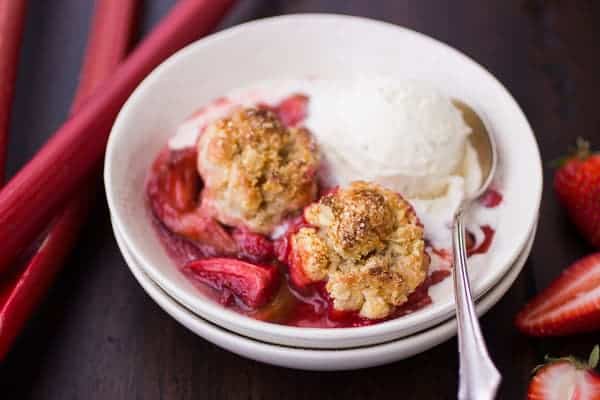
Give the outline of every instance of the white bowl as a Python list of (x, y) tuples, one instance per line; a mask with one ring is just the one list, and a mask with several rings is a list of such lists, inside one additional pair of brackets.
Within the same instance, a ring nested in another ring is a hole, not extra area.
[(139, 261), (142, 269), (170, 295), (202, 317), (229, 330), (260, 340), (279, 344), (317, 348), (343, 348), (380, 343), (411, 334), (447, 319), (454, 311), (452, 287), (449, 279), (431, 288), (433, 304), (407, 316), (367, 327), (339, 329), (298, 328), (257, 321), (229, 310), (202, 296), (180, 272), (166, 254), (153, 229), (150, 216), (144, 200), (144, 182), (151, 163), (181, 121), (202, 105), (234, 88), (268, 78), (288, 78), (312, 76), (329, 77), (357, 74), (387, 75), (401, 80), (414, 79), (429, 82), (450, 96), (465, 101), (486, 117), (496, 136), (501, 164), (503, 200), (501, 215), (492, 247), (487, 254), (471, 258), (470, 271), (475, 298), (483, 295), (507, 272), (524, 246), (535, 221), (541, 199), (542, 177), (539, 151), (529, 124), (519, 107), (503, 86), (483, 68), (461, 53), (427, 36), (390, 24), (361, 18), (331, 15), (293, 15), (250, 22), (200, 40), (172, 56), (147, 77), (131, 96), (121, 111), (113, 128), (107, 149), (105, 169), (105, 185), (111, 214), (128, 248)]
[[(359, 348), (342, 350), (324, 350), (304, 349), (274, 345), (250, 339), (225, 330), (197, 316), (169, 296), (154, 282), (143, 271), (127, 249), (121, 236), (113, 224), (117, 241), (131, 271), (146, 292), (159, 306), (181, 324), (199, 336), (222, 348), (244, 357), (273, 365), (306, 370), (349, 370), (377, 366), (407, 358), (429, 349), (447, 340), (456, 334), (456, 319), (452, 319), (422, 332), (387, 343)], [(477, 315), (481, 316), (500, 300), (509, 289), (520, 273), (530, 252), (535, 236), (535, 227), (524, 249), (506, 275), (485, 295), (476, 304)]]

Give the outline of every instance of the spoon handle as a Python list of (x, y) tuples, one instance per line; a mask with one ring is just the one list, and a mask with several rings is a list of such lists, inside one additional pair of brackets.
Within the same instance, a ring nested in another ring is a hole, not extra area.
[(459, 354), (459, 383), (458, 400), (493, 400), (501, 380), (501, 376), (490, 358), (483, 339), (472, 299), (467, 269), (467, 257), (464, 218), (462, 207), (455, 216), (453, 226), (453, 254), (454, 266), (453, 271), (454, 289), (457, 311)]

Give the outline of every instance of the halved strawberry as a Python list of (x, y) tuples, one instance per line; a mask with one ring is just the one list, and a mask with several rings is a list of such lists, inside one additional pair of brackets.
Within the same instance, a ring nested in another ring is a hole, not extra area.
[(184, 269), (189, 272), (198, 280), (220, 291), (230, 291), (247, 306), (253, 308), (257, 308), (266, 304), (271, 298), (278, 288), (279, 278), (278, 271), (276, 267), (268, 265), (259, 265), (235, 259), (227, 258), (210, 258), (194, 261), (186, 265)]
[(591, 354), (587, 363), (578, 360), (572, 357), (553, 359), (546, 357), (546, 364), (538, 367), (534, 370), (535, 375), (532, 379), (528, 388), (527, 397), (528, 400), (600, 400), (600, 375), (594, 369), (598, 363), (599, 351), (598, 346), (595, 346)]
[(295, 94), (283, 100), (276, 108), (279, 117), (285, 126), (294, 126), (306, 118), (308, 106), (308, 97), (301, 94)]
[(600, 329), (600, 253), (595, 253), (576, 262), (568, 268), (547, 288), (539, 294), (520, 311), (516, 318), (516, 326), (524, 333), (535, 336), (558, 336), (591, 331)]

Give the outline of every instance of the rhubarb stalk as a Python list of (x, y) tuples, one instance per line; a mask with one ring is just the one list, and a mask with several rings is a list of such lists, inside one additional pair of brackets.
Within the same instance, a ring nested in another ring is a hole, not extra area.
[(5, 173), (6, 155), (6, 151), (8, 144), (8, 134), (15, 82), (19, 56), (20, 45), (23, 31), (26, 9), (27, 0), (12, 0), (8, 1), (0, 1), (0, 77), (1, 81), (0, 92), (0, 184), (4, 181)]
[(19, 254), (31, 243), (59, 209), (91, 175), (102, 159), (111, 126), (119, 110), (127, 98), (144, 77), (157, 65), (177, 50), (213, 29), (232, 4), (234, 0), (180, 0), (170, 13), (142, 43), (94, 93), (54, 135), (25, 167), (14, 177), (0, 193), (0, 273), (6, 271)]
[[(5, 283), (0, 292), (0, 360), (6, 354), (29, 316), (41, 299), (75, 243), (88, 210), (88, 205), (94, 192), (93, 187), (87, 187), (76, 195), (54, 221), (38, 249), (23, 270), (18, 272), (16, 277)], [(133, 29), (137, 0), (97, 0), (95, 11), (81, 73), (79, 86), (72, 107), (73, 113), (93, 91), (97, 85), (110, 76), (124, 58), (128, 50)]]

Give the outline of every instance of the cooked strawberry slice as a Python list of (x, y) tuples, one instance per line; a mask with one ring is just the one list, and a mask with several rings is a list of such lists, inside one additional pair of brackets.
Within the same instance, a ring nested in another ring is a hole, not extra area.
[(191, 148), (177, 151), (166, 149), (161, 153), (153, 165), (153, 172), (147, 186), (147, 192), (151, 207), (155, 215), (169, 230), (190, 240), (202, 247), (203, 251), (212, 255), (234, 255), (237, 251), (237, 244), (219, 223), (211, 217), (205, 216), (199, 208), (199, 198), (202, 182), (196, 170), (196, 150)]
[(302, 226), (304, 219), (303, 219), (291, 224), (290, 224), (285, 242), (288, 245), (285, 249), (278, 251), (279, 257), (283, 252), (287, 253), (286, 261), (285, 262), (288, 266), (289, 278), (296, 288), (303, 289), (316, 282), (316, 281), (307, 275), (304, 263), (311, 259), (311, 249), (295, 239), (294, 235), (299, 232), (301, 226)]
[(302, 256), (299, 251), (296, 251), (293, 246), (291, 240), (289, 244), (290, 250), (288, 257), (288, 269), (291, 282), (298, 288), (302, 289), (314, 283), (314, 281), (309, 278), (304, 271), (302, 263)]
[(183, 212), (190, 211), (197, 207), (199, 193), (202, 185), (201, 179), (196, 171), (196, 150), (192, 148), (176, 151), (172, 151), (168, 149), (163, 150), (152, 166), (152, 177), (148, 184), (148, 193), (151, 199), (155, 202), (157, 207), (161, 207), (168, 206), (179, 212)]
[(547, 288), (539, 294), (519, 312), (516, 318), (516, 326), (524, 333), (535, 336), (558, 336), (591, 331), (600, 329), (600, 253), (595, 253), (578, 261), (568, 268)]
[(203, 215), (200, 210), (195, 212), (181, 215), (171, 220), (167, 219), (163, 222), (176, 233), (196, 243), (204, 248), (210, 247), (213, 250), (209, 252), (215, 256), (232, 256), (238, 253), (238, 247), (236, 243), (229, 233), (212, 217)]
[(209, 258), (194, 261), (186, 265), (185, 269), (191, 272), (194, 277), (200, 281), (220, 291), (229, 291), (235, 295), (239, 300), (249, 307), (256, 308), (263, 306), (268, 302), (276, 291), (279, 281), (278, 271), (274, 266), (254, 264), (235, 259), (227, 258)]
[(568, 357), (555, 359), (546, 358), (547, 363), (537, 368), (528, 388), (527, 397), (528, 400), (600, 400), (600, 375), (594, 369), (598, 363), (599, 349), (597, 345), (592, 352), (587, 363), (582, 362), (572, 357)]
[(275, 257), (273, 242), (263, 235), (251, 232), (246, 229), (241, 229), (237, 228), (232, 232), (232, 236), (235, 241), (236, 242), (241, 256), (256, 262), (263, 262), (271, 260)]
[(307, 116), (308, 100), (307, 96), (300, 94), (295, 94), (283, 100), (276, 108), (279, 117), (285, 126), (293, 126), (304, 120)]

